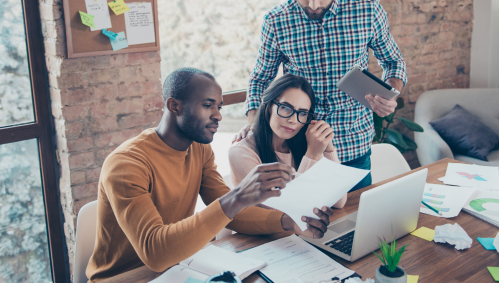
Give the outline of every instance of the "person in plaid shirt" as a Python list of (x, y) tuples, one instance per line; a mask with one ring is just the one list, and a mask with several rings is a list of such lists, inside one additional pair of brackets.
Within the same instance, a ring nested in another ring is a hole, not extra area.
[[(406, 65), (399, 49), (389, 31), (386, 13), (378, 0), (289, 0), (274, 8), (265, 15), (261, 33), (261, 45), (254, 70), (250, 76), (245, 105), (249, 124), (244, 127), (233, 140), (238, 141), (245, 137), (251, 126), (256, 111), (260, 105), (262, 93), (274, 79), (281, 63), (284, 72), (302, 76), (310, 82), (316, 95), (316, 106), (315, 111), (317, 120), (325, 120), (333, 128), (335, 136), (333, 142), (337, 148), (340, 161), (345, 165), (370, 170), (370, 150), (374, 133), (372, 111), (367, 108), (337, 88), (336, 83), (356, 64), (364, 68), (368, 67), (369, 48), (371, 48), (383, 69), (382, 79), (400, 92), (406, 82)], [(395, 100), (387, 100), (374, 93), (365, 97), (376, 113), (382, 117), (393, 113), (397, 104)], [(352, 191), (371, 184), (371, 174), (357, 185)]]

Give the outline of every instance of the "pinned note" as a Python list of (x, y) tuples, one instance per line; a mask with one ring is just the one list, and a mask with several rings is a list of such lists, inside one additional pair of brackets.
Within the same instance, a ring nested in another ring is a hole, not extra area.
[(124, 14), (125, 18), (126, 30), (129, 45), (149, 43), (152, 43), (156, 41), (154, 26), (154, 20), (151, 3), (145, 3), (134, 2), (129, 4), (131, 10)]
[(486, 250), (495, 250), (495, 246), (493, 244), (494, 238), (482, 238), (478, 237), (477, 239), (482, 245)]
[(111, 39), (111, 40), (115, 40), (118, 35), (118, 34), (111, 31), (109, 31), (106, 29), (102, 29), (102, 33)]
[(116, 15), (120, 15), (130, 10), (130, 9), (123, 0), (117, 0), (113, 1), (108, 3), (108, 4), (110, 8), (111, 8)]
[(94, 21), (94, 16), (93, 16), (81, 11), (79, 11), (82, 23), (87, 26), (92, 27), (90, 28), (95, 28)]
[(412, 232), (411, 234), (415, 236), (419, 237), (428, 241), (432, 241), (435, 235), (435, 231), (426, 227), (420, 227), (420, 228)]
[(125, 32), (121, 32), (117, 34), (116, 39), (111, 39), (111, 46), (112, 44), (113, 51), (115, 51), (128, 47), (127, 38), (126, 40)]
[(419, 279), (419, 275), (407, 275), (407, 283), (417, 283)]
[(85, 0), (86, 8), (88, 14), (94, 16), (94, 22), (95, 28), (91, 28), (90, 31), (100, 30), (104, 28), (111, 28), (112, 26), (110, 18), (109, 10), (107, 4), (107, 0)]
[(495, 282), (499, 281), (499, 267), (487, 267), (487, 268), (492, 276)]

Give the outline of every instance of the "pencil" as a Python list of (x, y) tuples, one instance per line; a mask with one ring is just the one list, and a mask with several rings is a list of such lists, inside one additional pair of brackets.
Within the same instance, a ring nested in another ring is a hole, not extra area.
[(434, 208), (423, 201), (422, 200), (422, 204), (426, 205), (425, 206), (433, 211), (438, 214), (441, 215), (441, 213)]

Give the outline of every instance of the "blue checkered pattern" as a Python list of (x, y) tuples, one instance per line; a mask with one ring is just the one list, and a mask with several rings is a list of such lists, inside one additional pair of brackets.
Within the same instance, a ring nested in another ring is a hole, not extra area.
[(261, 45), (254, 70), (250, 77), (246, 102), (246, 112), (258, 108), (261, 102), (261, 95), (278, 73), (279, 64), (283, 64), (284, 72), (303, 76), (310, 82), (316, 94), (316, 114), (318, 119), (327, 121), (334, 130), (335, 137), (333, 142), (337, 148), (340, 161), (345, 162), (355, 159), (365, 154), (370, 148), (374, 132), (372, 112), (337, 88), (336, 84), (355, 63), (367, 69), (368, 63), (368, 49), (371, 48), (383, 69), (383, 80), (392, 77), (399, 78), (406, 84), (406, 66), (398, 47), (390, 33), (385, 11), (377, 0), (336, 0), (325, 15), (322, 22), (310, 20), (295, 0), (290, 0), (271, 10), (264, 18), (261, 35)]

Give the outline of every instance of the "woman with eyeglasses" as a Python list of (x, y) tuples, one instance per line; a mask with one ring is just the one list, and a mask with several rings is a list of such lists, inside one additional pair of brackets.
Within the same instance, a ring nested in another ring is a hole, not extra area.
[[(263, 101), (255, 116), (254, 128), (245, 139), (233, 144), (229, 151), (229, 161), (231, 168), (231, 181), (236, 187), (253, 168), (263, 163), (281, 162), (291, 166), (299, 173), (303, 173), (324, 157), (340, 164), (334, 144), (332, 142), (334, 134), (329, 124), (314, 120), (315, 96), (313, 89), (305, 78), (291, 74), (286, 74), (272, 83), (263, 93)], [(333, 207), (341, 208), (346, 204), (347, 196), (346, 193)]]

